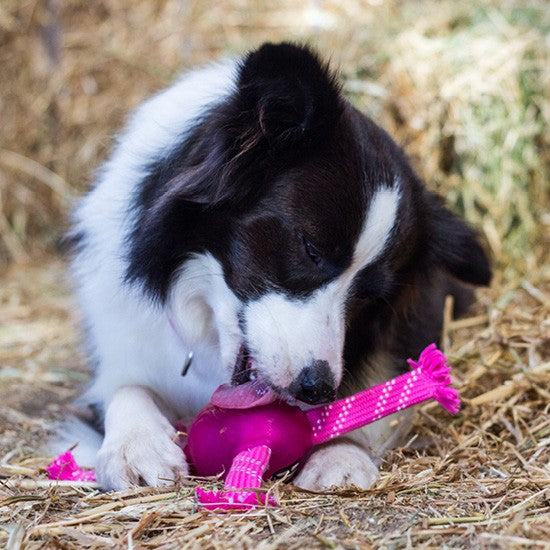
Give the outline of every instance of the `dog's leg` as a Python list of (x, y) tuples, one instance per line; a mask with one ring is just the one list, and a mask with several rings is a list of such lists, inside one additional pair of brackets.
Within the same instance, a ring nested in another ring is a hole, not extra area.
[(167, 416), (170, 412), (161, 410), (161, 406), (152, 391), (142, 386), (123, 386), (116, 391), (107, 406), (105, 417), (105, 438), (98, 454), (96, 472), (99, 483), (106, 489), (123, 489), (135, 485), (160, 486), (170, 484), (180, 475), (188, 474), (188, 469), (183, 452), (175, 443), (176, 431)]

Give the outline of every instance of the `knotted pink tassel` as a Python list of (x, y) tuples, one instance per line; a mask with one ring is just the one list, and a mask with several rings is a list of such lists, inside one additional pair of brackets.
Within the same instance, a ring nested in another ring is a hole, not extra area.
[(450, 375), (451, 368), (447, 363), (447, 357), (437, 348), (435, 344), (431, 344), (420, 355), (418, 362), (408, 359), (408, 363), (413, 370), (417, 370), (422, 372), (427, 380), (431, 380), (433, 384), (433, 397), (447, 410), (453, 414), (459, 413), (460, 403), (457, 390), (449, 386), (452, 383)]

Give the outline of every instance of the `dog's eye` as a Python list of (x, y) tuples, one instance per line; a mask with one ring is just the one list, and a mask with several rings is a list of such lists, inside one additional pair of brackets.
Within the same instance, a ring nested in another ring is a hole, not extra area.
[(305, 251), (308, 256), (311, 260), (313, 262), (317, 265), (319, 265), (323, 259), (321, 255), (312, 243), (305, 237), (303, 237), (303, 243)]

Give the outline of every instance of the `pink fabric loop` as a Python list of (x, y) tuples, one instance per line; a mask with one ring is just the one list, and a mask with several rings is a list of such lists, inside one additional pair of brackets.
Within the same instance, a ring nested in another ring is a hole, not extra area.
[(391, 414), (434, 397), (448, 410), (453, 413), (458, 412), (460, 404), (456, 390), (447, 386), (451, 383), (450, 370), (445, 356), (433, 343), (423, 351), (418, 362), (408, 360), (413, 370), (391, 380), (330, 404), (310, 410), (306, 413), (312, 428), (312, 441), (315, 445), (334, 438)]
[[(234, 459), (226, 478), (223, 491), (213, 491), (207, 492), (197, 487), (196, 492), (198, 500), (205, 508), (225, 510), (248, 510), (266, 503), (266, 496), (246, 489), (255, 489), (261, 486), (263, 474), (268, 467), (271, 454), (271, 450), (267, 445), (262, 445), (240, 452)], [(276, 500), (271, 495), (268, 500), (270, 505), (277, 506)]]
[(70, 450), (65, 453), (60, 455), (46, 468), (49, 478), (50, 479), (62, 481), (96, 481), (94, 470), (84, 470), (78, 466)]

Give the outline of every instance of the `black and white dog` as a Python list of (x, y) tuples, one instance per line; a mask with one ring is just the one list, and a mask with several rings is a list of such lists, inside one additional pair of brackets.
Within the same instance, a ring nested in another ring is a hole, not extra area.
[[(167, 90), (147, 101), (135, 112), (94, 187), (77, 209), (73, 234), (77, 248), (72, 265), (96, 373), (83, 400), (99, 411), (103, 434), (96, 462), (98, 479), (105, 488), (120, 489), (134, 484), (161, 485), (188, 471), (182, 451), (174, 444), (174, 419), (191, 420), (219, 384), (230, 381), (237, 384), (255, 377), (273, 387), (283, 398), (314, 405), (388, 379), (440, 335), (444, 295), (454, 294), (457, 313), (467, 306), (472, 294), (467, 285), (488, 285), (491, 276), (488, 261), (474, 231), (450, 213), (413, 172), (405, 156), (388, 135), (342, 97), (336, 78), (309, 48), (288, 44), (266, 44), (242, 58), (192, 71)], [(377, 478), (376, 460), (407, 431), (407, 420), (403, 414), (397, 423), (383, 420), (312, 452), (294, 483), (313, 489), (354, 484), (365, 489)], [(181, 375), (189, 351), (195, 354), (187, 375)]]

